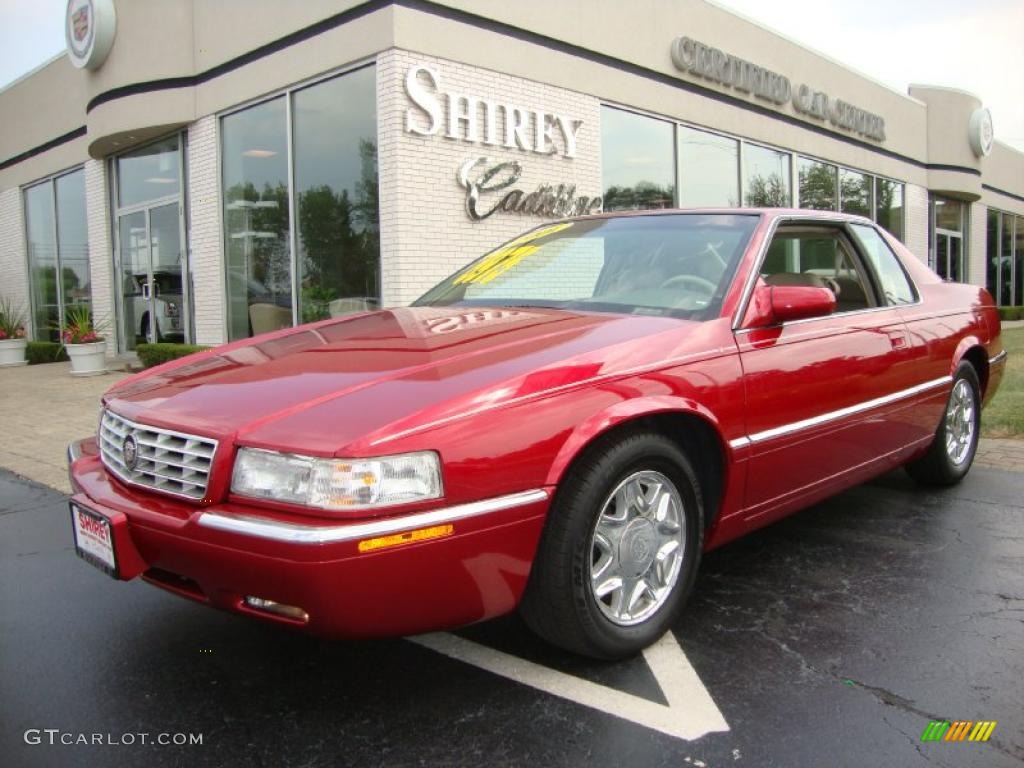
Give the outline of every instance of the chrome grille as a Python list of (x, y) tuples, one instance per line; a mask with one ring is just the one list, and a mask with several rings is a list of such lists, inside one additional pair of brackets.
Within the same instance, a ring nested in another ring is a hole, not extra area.
[[(132, 422), (108, 410), (104, 410), (100, 421), (99, 438), (102, 460), (107, 469), (125, 482), (192, 499), (203, 499), (206, 494), (213, 457), (217, 447), (217, 440), (194, 436)], [(138, 449), (134, 468), (129, 467), (124, 455), (125, 440), (130, 435), (134, 438)]]

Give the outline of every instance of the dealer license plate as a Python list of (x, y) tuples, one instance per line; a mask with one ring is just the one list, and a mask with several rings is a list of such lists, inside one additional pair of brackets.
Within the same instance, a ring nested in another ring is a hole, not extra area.
[(77, 555), (112, 577), (117, 578), (117, 563), (111, 522), (102, 515), (72, 502), (70, 506)]

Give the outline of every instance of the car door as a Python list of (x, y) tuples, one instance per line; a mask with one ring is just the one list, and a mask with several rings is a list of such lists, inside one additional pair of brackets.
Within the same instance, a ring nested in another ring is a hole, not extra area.
[(738, 327), (735, 337), (744, 374), (746, 405), (746, 437), (740, 441), (748, 456), (745, 504), (747, 517), (767, 521), (868, 477), (912, 440), (908, 429), (891, 416), (900, 406), (899, 393), (915, 385), (914, 355), (899, 311), (886, 301), (854, 240), (841, 222), (782, 223), (773, 235), (758, 268), (757, 285), (824, 285), (836, 292), (836, 310), (830, 315), (758, 327)]

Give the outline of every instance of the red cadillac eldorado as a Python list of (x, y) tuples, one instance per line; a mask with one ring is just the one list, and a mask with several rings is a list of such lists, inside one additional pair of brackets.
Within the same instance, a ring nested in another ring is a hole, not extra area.
[(808, 211), (743, 209), (599, 215), (542, 225), (475, 261), (408, 306), (327, 320), (222, 346), (124, 379), (105, 394), (98, 434), (69, 446), (72, 520), (78, 554), (120, 580), (141, 578), (191, 600), (330, 637), (398, 636), (472, 623), (518, 609), (535, 632), (562, 648), (603, 659), (629, 655), (651, 643), (679, 618), (703, 552), (901, 464), (921, 483), (949, 486), (968, 473), (977, 447), (980, 411), (999, 386), (1006, 358), (993, 299), (980, 287), (944, 282), (889, 235), (864, 218)]

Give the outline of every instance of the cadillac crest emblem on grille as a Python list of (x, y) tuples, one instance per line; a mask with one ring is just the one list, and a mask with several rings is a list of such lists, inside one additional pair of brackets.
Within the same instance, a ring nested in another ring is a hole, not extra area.
[(122, 445), (122, 453), (124, 465), (129, 471), (133, 471), (136, 467), (138, 458), (138, 446), (134, 436), (129, 434), (125, 438)]

